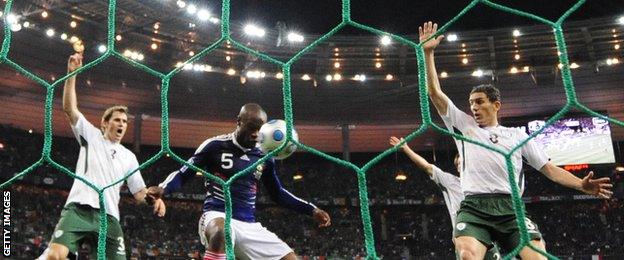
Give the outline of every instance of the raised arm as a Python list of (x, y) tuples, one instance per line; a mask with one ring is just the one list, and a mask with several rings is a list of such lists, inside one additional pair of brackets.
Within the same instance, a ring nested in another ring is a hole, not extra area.
[[(413, 151), (406, 143), (400, 147), (403, 151), (416, 165), (418, 167), (423, 170), (431, 177), (433, 174), (433, 165), (431, 164), (425, 159)], [(399, 144), (399, 143), (405, 139), (402, 138), (400, 139), (396, 137), (392, 136), (389, 141), (391, 145), (395, 146)]]
[(611, 192), (612, 185), (609, 178), (605, 177), (597, 179), (592, 179), (593, 173), (591, 170), (582, 180), (568, 171), (549, 162), (547, 162), (540, 170), (546, 177), (555, 182), (564, 186), (578, 190), (587, 194), (595, 195), (601, 198), (607, 199), (611, 197), (613, 193)]
[[(69, 119), (71, 124), (72, 125), (76, 125), (80, 114), (77, 104), (77, 100), (75, 87), (76, 77), (75, 76), (68, 78), (65, 82), (63, 93), (63, 110)], [(72, 72), (82, 66), (82, 61), (83, 57), (81, 53), (76, 53), (76, 54), (69, 56), (67, 68), (68, 73)]]
[[(430, 40), (423, 45), (425, 56), (427, 75), (427, 87), (429, 96), (440, 115), (446, 115), (448, 107), (448, 97), (442, 92), (435, 66), (434, 50), (445, 36), (441, 35)], [(437, 24), (430, 21), (425, 23), (419, 29), (419, 36), (420, 42), (423, 42), (433, 35), (437, 32)]]

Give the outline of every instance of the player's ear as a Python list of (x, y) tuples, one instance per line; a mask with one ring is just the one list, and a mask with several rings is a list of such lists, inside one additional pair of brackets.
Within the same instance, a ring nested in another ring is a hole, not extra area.
[(502, 105), (502, 103), (498, 100), (493, 103), (493, 104), (496, 111), (499, 111)]

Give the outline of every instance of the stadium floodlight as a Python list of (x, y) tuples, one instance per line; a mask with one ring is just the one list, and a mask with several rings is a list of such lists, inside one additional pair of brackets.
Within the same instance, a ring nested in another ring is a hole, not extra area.
[(9, 24), (16, 24), (18, 22), (18, 18), (17, 16), (13, 14), (10, 14), (6, 16), (6, 22)]
[(197, 13), (198, 19), (202, 21), (206, 21), (210, 19), (210, 12), (208, 10), (204, 9), (200, 9)]
[(391, 44), (391, 38), (387, 35), (383, 35), (385, 36), (381, 37), (381, 41), (380, 39), (382, 45), (386, 46), (390, 44)]
[(187, 7), (187, 12), (190, 14), (195, 14), (197, 11), (197, 7), (193, 4), (189, 4)]
[(458, 40), (458, 35), (456, 34), (448, 34), (446, 38), (448, 40), (446, 41), (453, 42), (454, 42)]
[(265, 30), (257, 26), (252, 24), (249, 24), (244, 27), (244, 32), (249, 35), (251, 36), (258, 37), (263, 37), (265, 34)]
[(304, 36), (300, 34), (294, 32), (290, 32), (287, 36), (288, 41), (293, 42), (303, 42), (304, 40)]
[(478, 69), (474, 71), (473, 71), (471, 75), (476, 77), (480, 77), (484, 75), (484, 74), (483, 70), (479, 69)]
[(14, 32), (20, 31), (22, 29), (22, 25), (18, 23), (14, 23), (16, 24), (11, 24), (10, 26), (10, 30)]
[(256, 70), (252, 71), (247, 71), (246, 73), (246, 77), (248, 78), (252, 78), (256, 79), (260, 78), (262, 73), (260, 71)]

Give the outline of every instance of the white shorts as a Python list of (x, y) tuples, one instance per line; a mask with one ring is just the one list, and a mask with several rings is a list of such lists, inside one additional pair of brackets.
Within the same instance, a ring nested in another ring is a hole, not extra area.
[[(232, 237), (235, 253), (237, 259), (279, 259), (294, 251), (275, 234), (267, 229), (257, 222), (250, 223), (232, 219), (231, 221)], [(207, 239), (204, 231), (210, 221), (216, 218), (221, 218), (225, 219), (225, 213), (217, 211), (208, 211), (203, 213), (199, 221), (198, 230), (201, 242), (205, 247), (207, 244)]]

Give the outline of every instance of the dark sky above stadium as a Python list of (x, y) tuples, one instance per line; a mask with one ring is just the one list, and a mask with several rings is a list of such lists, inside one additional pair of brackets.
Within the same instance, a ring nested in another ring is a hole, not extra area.
[[(306, 33), (313, 33), (318, 34), (328, 31), (340, 22), (341, 6), (341, 0), (285, 1), (232, 0), (232, 19), (247, 22), (251, 21), (261, 23), (265, 26), (274, 26), (277, 21), (284, 21), (289, 26)], [(417, 30), (417, 26), (428, 19), (443, 23), (451, 19), (471, 2), (467, 0), (422, 1), (418, 0), (390, 0), (380, 1), (352, 0), (352, 19), (356, 21), (395, 33), (404, 34), (414, 34)], [(471, 30), (501, 28), (525, 25), (533, 25), (537, 23), (526, 18), (510, 15), (483, 5), (479, 4), (454, 26), (453, 30)], [(554, 20), (575, 4), (577, 0), (527, 0), (517, 1), (494, 0), (494, 2), (537, 14), (546, 18)], [(571, 16), (569, 20), (582, 20), (597, 17), (624, 15), (624, 0), (588, 0), (578, 11)], [(348, 29), (342, 33), (353, 34), (359, 34), (357, 30)]]

